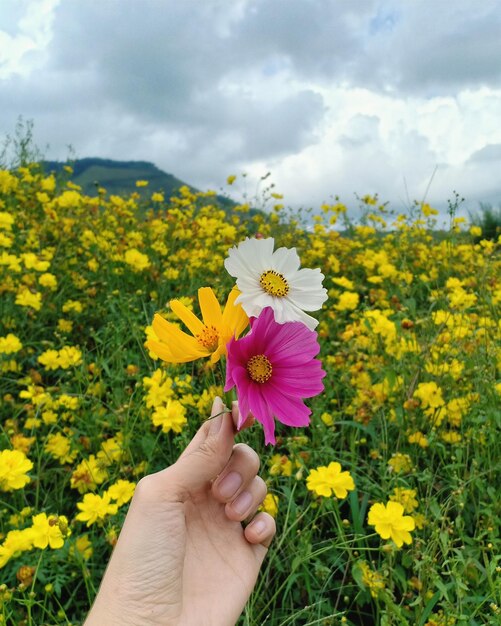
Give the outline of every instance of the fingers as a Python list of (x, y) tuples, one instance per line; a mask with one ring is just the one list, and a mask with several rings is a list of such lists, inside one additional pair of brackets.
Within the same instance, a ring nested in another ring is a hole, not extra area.
[(246, 419), (243, 423), (239, 429), (238, 425), (240, 421), (241, 417), (239, 409), (238, 401), (232, 401), (232, 415), (235, 427), (239, 432), (246, 429), (251, 427), (255, 423), (255, 419), (253, 415), (249, 414)]
[[(237, 402), (232, 402), (231, 413), (226, 409), (221, 398), (215, 397), (211, 413), (211, 418), (205, 421), (174, 465), (157, 474), (158, 480), (162, 479), (165, 488), (178, 500), (184, 500), (197, 491), (206, 488), (207, 483), (223, 473), (233, 453), (236, 424), (241, 420)], [(249, 482), (250, 475), (255, 475), (259, 466), (258, 462), (250, 465), (241, 475), (244, 482)], [(241, 427), (246, 428), (253, 423), (254, 418), (250, 417)], [(241, 455), (236, 455), (237, 466)], [(227, 502), (226, 498), (219, 501)], [(256, 470), (251, 470), (254, 465)], [(235, 471), (240, 471), (238, 466)]]
[(250, 524), (244, 529), (244, 533), (246, 540), (250, 543), (255, 545), (260, 544), (267, 548), (269, 547), (276, 533), (276, 526), (274, 518), (267, 513), (263, 512), (257, 514)]
[(267, 492), (267, 488), (265, 483), (261, 477), (256, 476), (249, 485), (246, 486), (232, 501), (227, 503), (225, 507), (226, 516), (233, 521), (242, 521), (253, 515), (264, 499)]
[[(237, 444), (233, 446), (233, 451), (228, 462), (220, 474), (214, 482), (212, 488), (212, 493), (217, 500), (222, 503), (230, 503), (237, 499), (244, 491), (248, 491), (255, 479), (258, 472), (260, 463), (259, 458), (256, 452), (246, 444)], [(252, 485), (252, 497), (266, 496), (266, 488), (262, 494), (263, 488), (258, 485)]]
[[(267, 486), (263, 479), (257, 475), (260, 463), (257, 453), (251, 448), (245, 444), (236, 444), (233, 448), (233, 452), (226, 466), (214, 482), (212, 486), (213, 496), (220, 502), (225, 504), (225, 515), (233, 521), (241, 521), (252, 518), (263, 501), (267, 493)], [(268, 513), (258, 513), (245, 529), (244, 534), (248, 542), (254, 544), (260, 544), (267, 548), (270, 544), (276, 532), (275, 520)]]
[(163, 488), (177, 500), (185, 501), (188, 497), (201, 490), (205, 491), (208, 482), (216, 478), (226, 467), (233, 453), (235, 429), (232, 415), (225, 410), (221, 398), (216, 398), (213, 404), (211, 418), (205, 422), (188, 445), (175, 464), (156, 474), (157, 478), (163, 483)]

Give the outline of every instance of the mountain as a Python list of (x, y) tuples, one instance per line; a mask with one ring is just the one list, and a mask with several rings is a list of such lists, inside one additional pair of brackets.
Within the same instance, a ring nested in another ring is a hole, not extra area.
[[(84, 194), (91, 196), (97, 195), (99, 186), (107, 190), (108, 194), (125, 195), (136, 192), (144, 197), (148, 197), (154, 192), (164, 191), (166, 198), (172, 197), (182, 186), (187, 186), (191, 191), (196, 192), (195, 188), (172, 175), (161, 170), (152, 163), (145, 161), (121, 161), (98, 158), (83, 158), (66, 162), (52, 161), (42, 161), (42, 166), (47, 173), (51, 172), (60, 173), (66, 165), (70, 165), (73, 169), (70, 180), (81, 187)], [(229, 208), (235, 205), (233, 201), (223, 196), (217, 196), (219, 203), (224, 207)], [(136, 187), (136, 180), (148, 181), (148, 186)]]

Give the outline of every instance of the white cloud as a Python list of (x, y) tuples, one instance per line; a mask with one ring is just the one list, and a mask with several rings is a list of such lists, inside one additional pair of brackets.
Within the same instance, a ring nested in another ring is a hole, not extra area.
[(381, 198), (403, 204), (428, 192), (428, 199), (442, 207), (455, 188), (472, 204), (501, 199), (501, 183), (496, 175), (498, 147), (501, 143), (501, 72), (500, 5), (488, 0), (472, 9), (470, 0), (456, 0), (453, 12), (448, 0), (437, 0), (430, 11), (428, 3), (391, 0), (309, 0), (239, 0), (229, 4), (224, 1), (127, 0), (117, 9), (117, 2), (41, 0), (20, 0), (9, 14), (0, 14), (0, 82), (0, 130), (11, 132), (18, 114), (33, 120), (40, 145), (50, 144), (49, 157), (65, 158), (70, 143), (77, 155), (147, 160), (197, 186), (218, 188), (230, 173), (245, 171), (258, 178), (269, 170), (290, 203), (313, 207), (337, 193), (347, 200), (358, 194), (379, 192)]
[(43, 63), (43, 53), (49, 44), (52, 37), (52, 27), (55, 9), (61, 0), (4, 0), (0, 17), (0, 79), (6, 79), (12, 75), (28, 75)]

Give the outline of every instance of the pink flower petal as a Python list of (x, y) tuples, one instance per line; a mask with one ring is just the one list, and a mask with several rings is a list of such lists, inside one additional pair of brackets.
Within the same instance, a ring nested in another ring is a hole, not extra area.
[(276, 442), (274, 432), (275, 428), (272, 409), (270, 409), (259, 384), (254, 384), (249, 385), (249, 404), (251, 412), (254, 416), (263, 426), (265, 437), (265, 444), (271, 443), (274, 444)]
[(321, 368), (321, 364), (318, 360), (313, 360), (299, 368), (287, 367), (273, 365), (273, 385), (281, 389), (285, 393), (303, 397), (311, 397), (319, 394), (324, 390), (324, 386), (321, 380), (325, 376), (325, 372)]
[(282, 423), (289, 426), (302, 427), (309, 425), (310, 421), (311, 410), (305, 405), (301, 399), (285, 395), (277, 389), (270, 387), (267, 393), (267, 398), (271, 409), (278, 420)]
[(278, 326), (273, 334), (270, 333), (270, 339), (267, 345), (266, 353), (270, 358), (277, 359), (289, 359), (302, 362), (309, 360), (316, 356), (319, 352), (320, 348), (316, 339), (317, 335), (299, 322), (290, 322)]
[[(275, 443), (274, 418), (289, 426), (305, 426), (309, 424), (311, 411), (304, 403), (302, 399), (316, 395), (324, 389), (322, 379), (326, 376), (320, 360), (315, 358), (319, 350), (317, 334), (299, 322), (276, 323), (272, 308), (266, 307), (258, 317), (251, 320), (251, 331), (244, 337), (237, 340), (233, 339), (227, 345), (228, 356), (225, 392), (236, 386), (240, 404), (241, 418), (239, 428), (251, 412), (264, 428), (266, 443)], [(270, 360), (272, 367), (270, 379), (262, 383), (252, 380), (247, 369), (250, 358), (259, 355), (264, 355)]]

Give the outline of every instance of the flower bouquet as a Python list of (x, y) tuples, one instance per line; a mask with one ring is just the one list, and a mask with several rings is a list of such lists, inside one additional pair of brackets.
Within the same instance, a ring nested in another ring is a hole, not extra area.
[[(300, 268), (300, 260), (295, 248), (280, 248), (274, 251), (274, 238), (248, 238), (229, 250), (224, 268), (237, 280), (222, 311), (212, 288), (199, 288), (198, 295), (202, 316), (201, 320), (178, 300), (171, 300), (170, 306), (175, 315), (183, 322), (191, 334), (187, 333), (158, 314), (154, 315), (153, 330), (156, 336), (145, 343), (150, 351), (164, 361), (170, 363), (188, 362), (203, 357), (209, 357), (212, 363), (218, 362), (222, 357), (226, 357), (225, 393), (236, 389), (241, 417), (237, 429), (252, 415), (263, 425), (266, 443), (275, 444), (275, 419), (288, 426), (303, 427), (309, 424), (311, 411), (302, 401), (322, 392), (325, 373), (317, 356), (320, 349), (315, 328), (319, 322), (306, 312), (320, 309), (328, 294), (322, 285), (323, 275), (319, 269)], [(242, 336), (248, 325), (249, 331)]]

